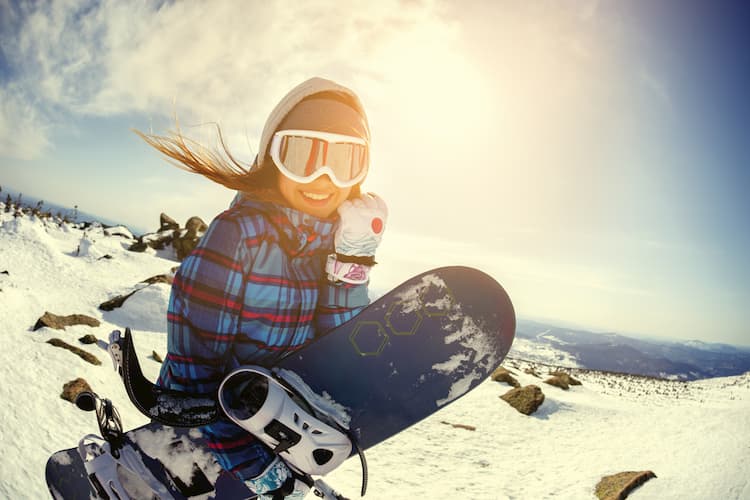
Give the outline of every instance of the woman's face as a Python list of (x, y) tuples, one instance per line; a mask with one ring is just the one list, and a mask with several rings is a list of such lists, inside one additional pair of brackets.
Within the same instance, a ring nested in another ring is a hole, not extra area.
[(308, 183), (299, 183), (288, 178), (282, 174), (278, 174), (278, 188), (284, 198), (291, 207), (319, 218), (329, 218), (348, 197), (353, 187), (339, 188), (333, 183), (327, 175), (323, 175)]

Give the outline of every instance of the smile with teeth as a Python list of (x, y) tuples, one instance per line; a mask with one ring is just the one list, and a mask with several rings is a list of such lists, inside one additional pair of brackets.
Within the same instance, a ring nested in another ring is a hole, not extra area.
[(301, 193), (307, 198), (312, 199), (310, 200), (321, 201), (327, 199), (332, 195), (330, 194), (319, 193), (315, 193), (304, 191)]

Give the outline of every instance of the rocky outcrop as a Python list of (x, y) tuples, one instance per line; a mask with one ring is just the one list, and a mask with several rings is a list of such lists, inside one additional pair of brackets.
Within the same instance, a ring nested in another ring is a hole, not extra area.
[(173, 246), (177, 255), (178, 260), (182, 261), (195, 248), (208, 227), (204, 221), (198, 217), (192, 216), (186, 223), (185, 231), (175, 231), (174, 236)]
[(188, 219), (185, 226), (189, 236), (194, 237), (204, 233), (208, 228), (207, 224), (199, 217), (193, 216)]
[(651, 471), (628, 471), (612, 475), (604, 476), (596, 486), (595, 490), (595, 494), (599, 500), (625, 500), (631, 492), (647, 481), (657, 476)]
[(544, 401), (545, 397), (541, 389), (535, 385), (530, 385), (519, 388), (512, 389), (500, 397), (518, 411), (523, 414), (530, 415), (534, 413), (541, 406)]
[(38, 319), (33, 328), (34, 331), (44, 327), (47, 327), (60, 330), (68, 326), (83, 325), (94, 327), (100, 326), (100, 322), (95, 318), (81, 314), (76, 314), (64, 316), (60, 316), (47, 311)]
[(66, 343), (62, 340), (57, 338), (52, 338), (47, 341), (48, 344), (65, 349), (77, 355), (83, 359), (83, 360), (95, 365), (101, 365), (101, 361), (97, 357), (90, 353), (84, 350)]
[(506, 383), (512, 386), (512, 387), (519, 388), (520, 384), (517, 379), (513, 377), (512, 372), (501, 366), (496, 369), (491, 375), (491, 380), (498, 382)]
[(137, 241), (128, 248), (130, 251), (143, 252), (148, 248), (156, 250), (163, 250), (169, 246), (174, 249), (177, 259), (181, 261), (193, 250), (207, 229), (207, 224), (200, 217), (194, 216), (189, 218), (185, 225), (185, 228), (181, 229), (176, 221), (167, 215), (163, 213), (160, 216), (160, 228), (158, 232), (145, 234), (139, 237)]

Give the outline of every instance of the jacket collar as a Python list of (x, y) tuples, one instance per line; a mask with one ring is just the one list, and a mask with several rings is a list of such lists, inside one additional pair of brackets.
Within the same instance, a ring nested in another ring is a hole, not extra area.
[(328, 253), (333, 252), (333, 237), (338, 224), (339, 218), (337, 214), (327, 219), (322, 219), (305, 213), (293, 208), (273, 203), (255, 200), (239, 194), (231, 204), (262, 213), (279, 234), (279, 245), (291, 256), (308, 255), (321, 252)]

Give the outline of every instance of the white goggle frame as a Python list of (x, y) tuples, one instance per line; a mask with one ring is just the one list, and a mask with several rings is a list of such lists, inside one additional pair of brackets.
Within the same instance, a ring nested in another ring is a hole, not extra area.
[(316, 168), (314, 172), (307, 176), (301, 176), (294, 173), (287, 168), (281, 160), (280, 155), (281, 146), (283, 138), (289, 136), (295, 136), (323, 140), (331, 144), (342, 143), (349, 143), (364, 146), (369, 149), (368, 142), (360, 137), (310, 130), (282, 130), (275, 133), (270, 146), (270, 154), (274, 163), (284, 176), (298, 183), (309, 183), (321, 176), (327, 174), (334, 184), (340, 188), (346, 188), (357, 184), (363, 181), (368, 172), (369, 166), (369, 157), (365, 162), (365, 164), (361, 172), (353, 178), (348, 180), (342, 180), (337, 177), (334, 170), (331, 166), (325, 165)]

